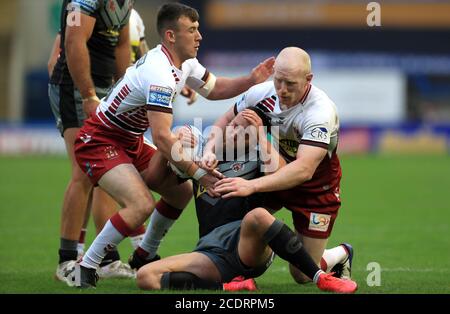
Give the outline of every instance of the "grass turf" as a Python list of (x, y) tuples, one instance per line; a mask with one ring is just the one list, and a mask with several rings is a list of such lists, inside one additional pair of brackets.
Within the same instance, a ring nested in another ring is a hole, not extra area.
[[(446, 156), (343, 156), (341, 160), (344, 174), (342, 185), (343, 206), (328, 245), (333, 246), (345, 241), (351, 243), (355, 249), (353, 277), (359, 284), (358, 293), (450, 293), (450, 206), (447, 200), (450, 184), (450, 159)], [(0, 293), (143, 293), (137, 289), (133, 280), (110, 280), (100, 281), (95, 291), (81, 291), (67, 287), (53, 278), (57, 260), (57, 251), (59, 244), (59, 229), (60, 209), (63, 195), (69, 175), (68, 161), (62, 157), (0, 157)], [(164, 240), (159, 253), (164, 256), (190, 251), (195, 245), (197, 238), (197, 228), (194, 208), (191, 204)], [(294, 283), (289, 274), (286, 262), (277, 257), (272, 267), (256, 281), (262, 293), (319, 293), (318, 289), (312, 284), (300, 286)], [(371, 261), (381, 265), (381, 286), (367, 286), (366, 279), (370, 273), (366, 268)], [(131, 244), (126, 240), (119, 247), (124, 262), (131, 252)], [(283, 210), (276, 215), (291, 225), (289, 212)], [(92, 222), (87, 238), (88, 244), (94, 238)]]

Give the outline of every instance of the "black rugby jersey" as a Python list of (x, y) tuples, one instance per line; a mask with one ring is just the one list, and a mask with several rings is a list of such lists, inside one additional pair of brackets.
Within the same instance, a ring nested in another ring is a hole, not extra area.
[(119, 38), (120, 30), (128, 23), (132, 8), (133, 0), (64, 0), (61, 12), (60, 29), (61, 36), (60, 55), (56, 64), (51, 78), (50, 83), (59, 85), (68, 84), (73, 84), (67, 65), (64, 44), (68, 12), (74, 10), (90, 16), (96, 18), (94, 29), (90, 39), (88, 40), (87, 45), (89, 51), (91, 67), (91, 73), (95, 86), (100, 87), (109, 87), (112, 83), (113, 76), (115, 71), (115, 51)]
[[(199, 224), (199, 236), (202, 237), (210, 232), (215, 228), (230, 222), (243, 219), (246, 213), (257, 207), (263, 206), (263, 194), (254, 194), (247, 197), (237, 197), (228, 199), (216, 198), (211, 198), (203, 187), (199, 185), (197, 181), (193, 180), (194, 190), (194, 194), (197, 217)], [(235, 161), (226, 161), (218, 163), (219, 171), (227, 177), (241, 177), (249, 180), (261, 176), (260, 167), (260, 160), (248, 160), (247, 155), (246, 158), (240, 158)]]

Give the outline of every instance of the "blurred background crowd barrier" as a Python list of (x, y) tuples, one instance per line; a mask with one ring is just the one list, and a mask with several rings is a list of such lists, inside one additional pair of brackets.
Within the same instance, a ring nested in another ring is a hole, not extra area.
[[(218, 0), (181, 1), (196, 8), (200, 11), (200, 30), (203, 36), (198, 59), (215, 75), (241, 75), (247, 73), (264, 58), (275, 55), (285, 46), (299, 46), (311, 53), (314, 76), (313, 83), (325, 90), (338, 106), (341, 120), (340, 153), (389, 153), (448, 154), (450, 150), (450, 1), (379, 1), (381, 12), (381, 25), (371, 27), (367, 23), (369, 1)], [(0, 16), (0, 154), (65, 154), (64, 144), (55, 127), (47, 96), (47, 62), (54, 39), (59, 27), (59, 17), (62, 0), (0, 0), (1, 7)], [(194, 118), (202, 116), (204, 128), (234, 104), (234, 99), (213, 102), (200, 99), (192, 106), (188, 106), (180, 96), (176, 101), (174, 114), (175, 124), (192, 123)], [(151, 48), (159, 42), (155, 28), (156, 11), (163, 1), (149, 0), (137, 0), (135, 6), (146, 24), (146, 37)]]

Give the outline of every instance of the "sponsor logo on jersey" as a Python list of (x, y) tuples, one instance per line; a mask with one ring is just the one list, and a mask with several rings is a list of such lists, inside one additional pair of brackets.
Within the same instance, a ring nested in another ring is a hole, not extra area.
[(173, 92), (171, 88), (154, 85), (150, 85), (149, 96), (149, 103), (151, 104), (155, 104), (163, 106), (170, 106), (171, 101)]
[(313, 129), (312, 128), (311, 134), (312, 138), (319, 140), (327, 140), (328, 138), (328, 130), (324, 127), (317, 127)]
[(316, 213), (311, 213), (310, 216), (309, 230), (325, 232), (328, 230), (331, 219), (331, 215)]

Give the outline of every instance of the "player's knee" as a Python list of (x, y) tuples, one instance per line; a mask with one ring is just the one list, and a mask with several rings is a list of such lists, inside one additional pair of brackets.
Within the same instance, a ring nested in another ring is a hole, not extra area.
[(267, 225), (270, 225), (270, 221), (268, 219), (268, 214), (270, 217), (270, 215), (266, 209), (259, 207), (252, 210), (246, 214), (243, 220), (243, 224), (255, 231), (263, 230), (264, 229), (265, 231)]
[(160, 284), (158, 280), (158, 276), (150, 270), (145, 268), (140, 268), (136, 275), (136, 281), (138, 288), (142, 289), (143, 290), (156, 290), (160, 289)]
[(139, 215), (147, 217), (150, 216), (155, 206), (155, 202), (150, 195), (142, 195), (141, 197), (137, 197), (133, 205), (132, 205), (136, 213), (140, 214)]
[(87, 175), (79, 169), (72, 171), (72, 175), (71, 180), (73, 183), (78, 184), (85, 186), (91, 186), (92, 184), (89, 179)]

